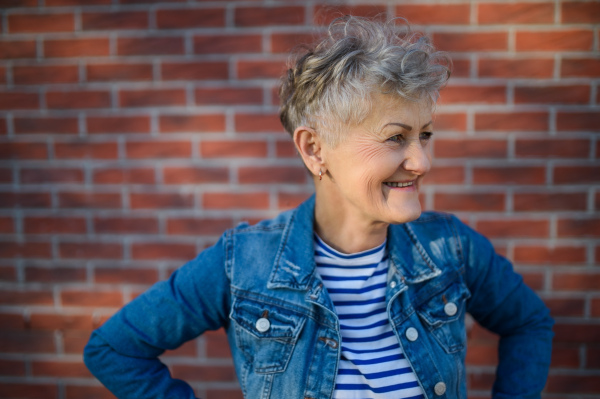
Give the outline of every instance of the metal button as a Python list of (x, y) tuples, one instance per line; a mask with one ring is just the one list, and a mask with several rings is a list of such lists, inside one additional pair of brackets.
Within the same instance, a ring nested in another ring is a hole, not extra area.
[(446, 391), (446, 384), (443, 382), (438, 382), (434, 387), (434, 391), (436, 395), (440, 396), (444, 394)]
[(264, 318), (261, 318), (257, 320), (256, 325), (255, 325), (257, 330), (260, 332), (265, 332), (269, 330), (270, 326), (270, 322), (268, 319)]
[(392, 289), (396, 287), (396, 282), (394, 281), (393, 280), (390, 284), (390, 286)]
[(453, 316), (457, 313), (458, 309), (456, 305), (452, 302), (449, 302), (445, 304), (444, 308), (444, 312), (449, 316)]
[(413, 327), (409, 327), (406, 331), (406, 338), (410, 341), (412, 342), (417, 340), (419, 335), (418, 331), (414, 328)]

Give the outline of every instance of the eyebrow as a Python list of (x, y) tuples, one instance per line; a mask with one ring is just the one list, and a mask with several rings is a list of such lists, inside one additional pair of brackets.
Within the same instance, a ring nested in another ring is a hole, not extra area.
[[(398, 122), (392, 122), (387, 124), (382, 128), (388, 127), (386, 126), (390, 125), (394, 125), (399, 126), (407, 130), (408, 131), (412, 131), (412, 126), (408, 125)], [(433, 121), (431, 119), (430, 121), (422, 126), (421, 129), (423, 129), (429, 125), (432, 124)]]

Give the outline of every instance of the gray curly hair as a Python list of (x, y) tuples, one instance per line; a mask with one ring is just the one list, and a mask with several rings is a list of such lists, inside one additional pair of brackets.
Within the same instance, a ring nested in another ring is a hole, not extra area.
[(439, 91), (445, 84), (450, 76), (451, 60), (446, 54), (435, 50), (427, 37), (410, 31), (409, 26), (400, 33), (396, 23), (399, 19), (383, 22), (360, 17), (344, 16), (335, 20), (329, 25), (328, 34), (311, 49), (305, 49), (304, 54), (296, 54), (290, 61), (290, 66), (280, 88), (280, 118), (285, 130), (292, 134), (297, 127), (302, 125), (316, 128), (327, 143), (335, 146), (343, 138), (342, 131), (345, 126), (359, 124), (367, 117), (371, 109), (371, 94), (377, 91), (412, 101), (429, 100), (433, 106), (439, 96)]

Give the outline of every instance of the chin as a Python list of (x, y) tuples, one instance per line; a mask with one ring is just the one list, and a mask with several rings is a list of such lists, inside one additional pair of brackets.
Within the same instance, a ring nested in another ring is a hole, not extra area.
[(391, 224), (398, 224), (407, 223), (415, 220), (419, 218), (422, 212), (420, 204), (416, 204), (415, 206), (405, 207), (401, 210), (394, 212), (392, 219)]

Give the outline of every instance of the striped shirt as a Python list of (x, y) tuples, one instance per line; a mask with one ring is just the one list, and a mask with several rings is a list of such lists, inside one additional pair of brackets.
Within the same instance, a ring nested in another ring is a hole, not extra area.
[(410, 366), (388, 321), (385, 298), (387, 282), (388, 260), (385, 242), (376, 248), (353, 254), (344, 254), (333, 249), (315, 235), (315, 259), (318, 272), (335, 306), (338, 315), (342, 340), (340, 361), (333, 398), (343, 399), (424, 398), (423, 392)]

